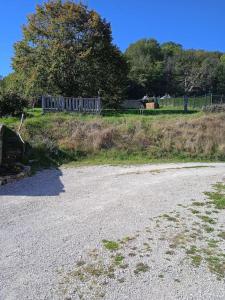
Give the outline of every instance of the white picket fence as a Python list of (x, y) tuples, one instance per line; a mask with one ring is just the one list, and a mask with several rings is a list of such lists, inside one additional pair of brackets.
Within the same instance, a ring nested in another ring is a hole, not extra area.
[(94, 113), (98, 114), (101, 113), (102, 106), (101, 105), (101, 100), (98, 96), (98, 98), (84, 98), (78, 97), (80, 98), (67, 97), (57, 96), (59, 97), (49, 96), (42, 96), (42, 106), (43, 112), (56, 112), (65, 111), (69, 112), (90, 113)]

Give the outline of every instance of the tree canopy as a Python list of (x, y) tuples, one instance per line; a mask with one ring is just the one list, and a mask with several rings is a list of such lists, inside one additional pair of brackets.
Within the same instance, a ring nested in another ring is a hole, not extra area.
[(77, 4), (70, 0), (64, 1), (59, 0), (55, 1), (52, 0), (36, 7), (36, 12), (28, 17), (28, 24), (23, 27), (23, 39), (15, 44), (15, 55), (13, 59), (13, 67), (16, 75), (22, 83), (24, 89), (24, 93), (30, 97), (45, 93), (52, 94), (58, 94), (68, 96), (96, 96), (100, 90), (104, 99), (110, 101), (110, 105), (116, 105), (116, 102), (122, 97), (126, 87), (127, 69), (127, 64), (122, 54), (119, 50), (112, 42), (112, 37), (110, 24), (103, 19), (94, 11), (89, 9), (83, 4)]
[(175, 95), (194, 94), (192, 93), (199, 94), (211, 92), (218, 93), (225, 93), (225, 86), (224, 82), (225, 76), (225, 55), (219, 52), (209, 52), (201, 50), (184, 50), (182, 45), (171, 42), (165, 43), (160, 45), (155, 39), (143, 39), (129, 46), (125, 53), (125, 55), (130, 66), (130, 70), (129, 74), (130, 82), (129, 93), (131, 97), (139, 97), (146, 93), (152, 95), (161, 95), (168, 93)]

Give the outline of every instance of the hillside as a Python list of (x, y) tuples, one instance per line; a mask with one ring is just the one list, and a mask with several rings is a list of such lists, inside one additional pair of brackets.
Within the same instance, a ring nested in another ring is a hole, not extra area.
[[(62, 113), (42, 115), (40, 110), (29, 111), (23, 125), (21, 133), (23, 137), (30, 145), (27, 157), (34, 159), (40, 166), (59, 165), (63, 163), (74, 162), (78, 164), (119, 163), (142, 163), (154, 161), (179, 160), (191, 161), (196, 160), (212, 160), (216, 161), (225, 159), (225, 144), (224, 140), (225, 132), (225, 114), (204, 114), (200, 112), (187, 115), (162, 111), (157, 115), (148, 115), (144, 116), (132, 114), (122, 114), (103, 116), (78, 115)], [(6, 118), (1, 121), (14, 129), (18, 126), (18, 120), (14, 118)]]

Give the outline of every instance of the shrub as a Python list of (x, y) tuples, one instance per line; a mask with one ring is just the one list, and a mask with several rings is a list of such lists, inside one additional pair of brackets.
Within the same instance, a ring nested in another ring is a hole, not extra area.
[(4, 92), (0, 94), (0, 116), (7, 115), (11, 115), (13, 116), (17, 115), (22, 112), (24, 108), (28, 105), (28, 102), (23, 98), (14, 92)]

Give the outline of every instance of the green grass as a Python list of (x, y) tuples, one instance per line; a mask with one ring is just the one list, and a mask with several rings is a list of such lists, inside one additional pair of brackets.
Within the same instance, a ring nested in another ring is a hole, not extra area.
[(206, 203), (204, 202), (195, 201), (191, 203), (193, 204), (191, 205), (200, 207), (206, 205)]
[(223, 193), (219, 192), (206, 192), (205, 195), (207, 195), (213, 203), (217, 209), (225, 209), (225, 195)]
[(225, 231), (221, 231), (218, 235), (218, 237), (223, 238), (221, 239), (225, 240)]
[(210, 192), (205, 192), (205, 195), (211, 200), (210, 203), (214, 205), (216, 209), (225, 209), (225, 184), (220, 182), (214, 185), (213, 186), (214, 191)]
[(114, 241), (108, 240), (104, 240), (102, 241), (104, 246), (107, 250), (114, 251), (118, 250), (120, 248), (119, 243), (118, 243)]
[(180, 221), (176, 218), (167, 214), (164, 214), (161, 216), (169, 221), (174, 222), (178, 222)]
[(200, 219), (206, 223), (212, 224), (216, 224), (216, 221), (208, 216), (206, 215), (201, 215), (197, 217), (201, 218)]
[(193, 266), (198, 267), (199, 267), (202, 261), (202, 256), (200, 255), (193, 255), (191, 256), (190, 256), (192, 263)]
[(115, 256), (114, 260), (117, 265), (118, 263), (118, 265), (122, 263), (124, 259), (124, 256), (118, 254), (118, 255)]
[(187, 248), (186, 253), (189, 254), (195, 254), (198, 250), (196, 246), (194, 245), (192, 245), (188, 250)]
[(219, 278), (223, 278), (225, 274), (225, 261), (223, 257), (222, 258), (218, 256), (208, 256), (206, 260), (208, 264), (208, 267), (211, 272), (216, 274), (218, 277)]
[(207, 225), (206, 225), (203, 227), (206, 232), (209, 233), (213, 232), (214, 230), (214, 228)]

